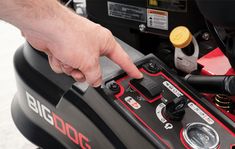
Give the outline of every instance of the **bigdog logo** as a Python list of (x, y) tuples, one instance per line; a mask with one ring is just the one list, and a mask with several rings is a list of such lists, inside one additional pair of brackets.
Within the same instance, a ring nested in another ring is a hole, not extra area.
[(79, 132), (72, 126), (68, 123), (66, 122), (60, 117), (54, 113), (48, 108), (44, 105), (42, 104), (31, 95), (27, 92), (26, 93), (26, 94), (28, 105), (30, 108), (31, 109), (41, 117), (48, 123), (53, 126), (61, 133), (66, 136), (73, 142), (78, 145), (83, 149), (91, 149), (91, 147), (89, 144), (89, 139), (81, 133)]

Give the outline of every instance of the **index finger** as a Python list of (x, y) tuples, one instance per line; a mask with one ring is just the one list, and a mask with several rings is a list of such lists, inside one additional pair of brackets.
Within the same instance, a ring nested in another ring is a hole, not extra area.
[(106, 52), (106, 56), (116, 63), (117, 64), (125, 71), (126, 71), (129, 76), (135, 78), (139, 79), (143, 77), (143, 75), (137, 68), (134, 64), (130, 57), (128, 55), (116, 41), (113, 37), (113, 43), (109, 43), (114, 46), (111, 46), (112, 49), (109, 50), (107, 54)]

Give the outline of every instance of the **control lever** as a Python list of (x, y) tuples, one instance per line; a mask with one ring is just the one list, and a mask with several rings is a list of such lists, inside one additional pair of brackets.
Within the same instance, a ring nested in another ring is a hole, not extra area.
[(193, 75), (189, 74), (184, 78), (187, 83), (188, 83), (200, 92), (207, 93), (220, 94), (231, 95), (235, 95), (235, 76), (207, 76)]

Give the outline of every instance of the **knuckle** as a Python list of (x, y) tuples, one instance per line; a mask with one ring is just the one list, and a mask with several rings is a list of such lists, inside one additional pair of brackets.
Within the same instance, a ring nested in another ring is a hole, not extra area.
[(88, 77), (86, 75), (86, 78), (89, 84), (91, 85), (99, 83), (102, 81), (102, 75), (100, 71), (98, 70), (94, 70), (92, 73), (91, 71)]
[(112, 32), (106, 28), (104, 28), (104, 31), (107, 36), (113, 36)]
[(51, 69), (56, 73), (62, 73), (64, 71), (60, 70), (62, 69), (57, 67), (51, 66)]
[(96, 87), (100, 85), (102, 82), (102, 77), (101, 76), (97, 78), (92, 84), (92, 86)]
[(100, 36), (101, 34), (102, 36), (103, 37), (112, 37), (113, 36), (112, 32), (108, 29), (98, 24), (97, 24), (96, 28), (96, 32), (98, 32)]
[(93, 58), (91, 57), (88, 62), (87, 60), (84, 65), (84, 71), (95, 71), (95, 68), (96, 70), (99, 66), (99, 59), (97, 58)]
[(94, 64), (92, 62), (88, 62), (90, 63), (86, 64), (85, 68), (84, 66), (84, 71), (89, 72), (89, 71), (93, 71), (94, 67)]

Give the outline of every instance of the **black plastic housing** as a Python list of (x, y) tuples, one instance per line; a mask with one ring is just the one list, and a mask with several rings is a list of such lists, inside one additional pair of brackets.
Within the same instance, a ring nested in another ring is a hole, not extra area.
[[(12, 103), (12, 117), (17, 127), (26, 138), (38, 146), (47, 149), (57, 148), (58, 149), (72, 149), (76, 148), (89, 149), (94, 148), (101, 149), (105, 148), (110, 149), (114, 148), (123, 149), (144, 149), (142, 148), (153, 149), (158, 148), (162, 149), (183, 147), (180, 141), (180, 134), (174, 131), (163, 134), (168, 137), (168, 146), (159, 139), (154, 134), (129, 112), (115, 100), (115, 97), (105, 85), (97, 89), (89, 87), (84, 91), (80, 90), (73, 79), (65, 75), (54, 73), (50, 67), (46, 56), (32, 48), (27, 42), (21, 47), (17, 51), (14, 58), (14, 62), (16, 73), (16, 78), (18, 91)], [(170, 71), (162, 62), (152, 55), (148, 55), (139, 60), (135, 65), (142, 66), (152, 59), (156, 60), (159, 67), (168, 77), (173, 78), (174, 82), (194, 99), (200, 107), (204, 107), (210, 115), (214, 115), (216, 118), (215, 126), (219, 134), (227, 138), (227, 142), (234, 142), (234, 137), (230, 135), (234, 133), (234, 122), (224, 115), (209, 102), (195, 91), (183, 81)], [(127, 76), (123, 71), (119, 71), (107, 78), (106, 82), (115, 79)], [(202, 121), (202, 119), (194, 113), (195, 117), (191, 117), (190, 113), (186, 111), (187, 118), (184, 122), (190, 122), (196, 119)], [(179, 133), (182, 127), (181, 123), (175, 123), (174, 126)], [(154, 112), (145, 111), (144, 114), (149, 115), (154, 115), (153, 119), (148, 120), (157, 120)], [(157, 132), (163, 130), (159, 123), (154, 123)], [(231, 145), (223, 141), (222, 148)], [(179, 146), (173, 146), (176, 142)], [(221, 127), (222, 124), (226, 126)], [(191, 112), (193, 111), (188, 108)]]
[[(137, 130), (114, 109), (110, 105), (94, 88), (90, 87), (84, 93), (72, 84), (76, 82), (71, 78), (62, 74), (57, 74), (52, 71), (48, 63), (46, 56), (32, 48), (28, 43), (26, 43), (18, 49), (14, 57), (14, 61), (18, 91), (13, 100), (11, 110), (13, 119), (17, 127), (26, 138), (35, 144), (45, 149), (58, 148), (56, 149), (93, 148), (129, 148), (138, 149), (145, 148), (154, 149), (155, 147)], [(55, 114), (62, 119), (58, 122), (58, 127), (62, 127), (59, 122), (61, 122), (74, 128), (78, 133), (83, 135), (82, 140), (79, 144), (75, 144), (67, 135), (62, 133), (54, 126), (49, 124), (44, 117), (30, 109), (29, 104), (27, 101), (27, 94), (30, 94), (30, 98), (36, 100), (41, 107), (45, 106), (51, 111), (45, 114), (47, 118), (51, 115)]]
[[(194, 33), (201, 29), (205, 29), (206, 28), (203, 17), (200, 13), (194, 0), (181, 0), (184, 4), (184, 9), (181, 10), (177, 9), (181, 4), (175, 4), (178, 2), (172, 2), (172, 4), (168, 1), (158, 2), (163, 4), (162, 5), (156, 6), (149, 5), (149, 1), (147, 0), (95, 0), (97, 1), (91, 0), (87, 0), (87, 11), (89, 19), (99, 23), (107, 27), (112, 30), (115, 35), (121, 39), (127, 42), (128, 38), (134, 39), (133, 34), (133, 30), (139, 32), (139, 24), (144, 24), (146, 27), (144, 32), (161, 36), (162, 37), (168, 37), (172, 29), (178, 26), (187, 26), (192, 33)], [(135, 7), (142, 8), (146, 11), (149, 9), (164, 11), (168, 13), (168, 23), (169, 25), (168, 30), (156, 29), (147, 27), (147, 21), (140, 22), (140, 21), (131, 20), (120, 18), (110, 16), (108, 10), (108, 3), (112, 2), (126, 5)], [(173, 5), (177, 8), (170, 8), (170, 6), (167, 8), (163, 5)]]

